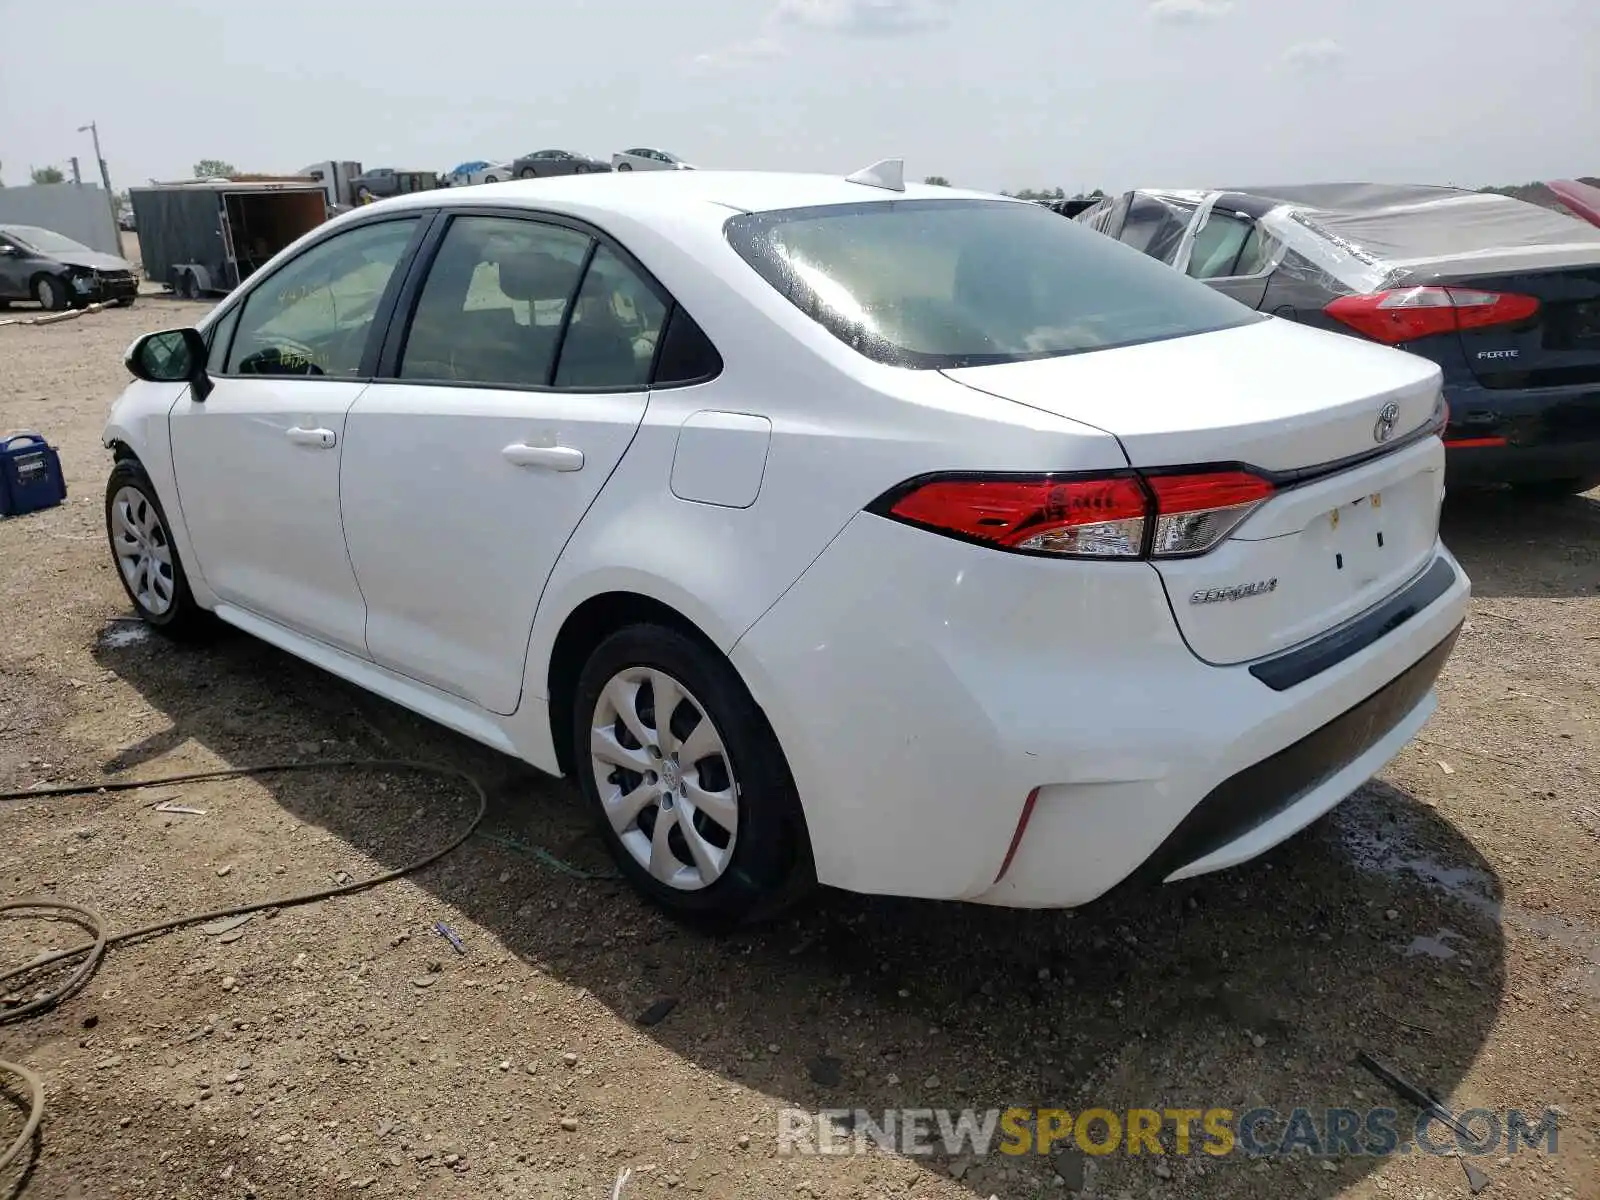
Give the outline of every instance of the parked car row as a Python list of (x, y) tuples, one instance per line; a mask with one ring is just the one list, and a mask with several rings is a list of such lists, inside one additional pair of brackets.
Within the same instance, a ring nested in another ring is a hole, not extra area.
[[(1135, 190), (1077, 207), (1072, 219), (1151, 256), (1257, 311), (1403, 349), (1439, 365), (1451, 416), (1445, 440), (1452, 483), (1509, 483), (1520, 490), (1559, 496), (1600, 486), (1600, 228), (1584, 220), (1512, 197), (1445, 187), (1376, 185), (1361, 183), (1200, 191)], [(1573, 211), (1594, 216), (1600, 194), (1580, 184), (1551, 185)]]
[(500, 182), (510, 179), (545, 178), (580, 174), (658, 170), (693, 170), (693, 166), (670, 152), (646, 147), (638, 147), (613, 154), (609, 162), (594, 157), (563, 149), (546, 149), (528, 153), (509, 161), (493, 163), (483, 159), (462, 163), (441, 178), (441, 186), (466, 186)]

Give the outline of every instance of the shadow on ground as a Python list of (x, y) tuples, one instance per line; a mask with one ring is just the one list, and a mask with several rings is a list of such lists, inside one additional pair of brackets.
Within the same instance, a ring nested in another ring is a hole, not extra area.
[[(417, 877), (424, 889), (464, 911), (520, 958), (591, 993), (627, 1023), (664, 996), (678, 1004), (649, 1034), (683, 1059), (796, 1107), (858, 1109), (1027, 1106), (1270, 1109), (1395, 1106), (1404, 1140), (1414, 1114), (1351, 1064), (1359, 1049), (1371, 1052), (1440, 1094), (1448, 1094), (1481, 1050), (1505, 985), (1502, 933), (1435, 890), (1361, 864), (1361, 851), (1403, 834), (1418, 854), (1477, 873), (1498, 900), (1498, 882), (1467, 841), (1429, 808), (1390, 788), (1371, 787), (1314, 830), (1241, 869), (1069, 913), (1008, 911), (827, 893), (800, 915), (763, 931), (712, 941), (678, 929), (646, 908), (621, 883), (575, 879), (485, 839)], [(608, 867), (570, 789), (244, 637), (226, 634), (207, 648), (180, 650), (153, 638), (104, 641), (95, 656), (170, 718), (171, 730), (104, 763), (108, 772), (140, 767), (190, 738), (230, 764), (318, 753), (391, 755), (442, 761), (480, 774), (494, 800), (487, 827), (599, 872)], [(467, 813), (446, 791), (400, 804), (363, 778), (289, 776), (263, 780), (283, 808), (391, 865), (410, 859)], [(1334, 1171), (1300, 1158), (1275, 1177), (1275, 1193), (1333, 1197), (1377, 1164), (1369, 1157), (1340, 1159)], [(1089, 1161), (1071, 1150), (1049, 1163), (1074, 1186), (1088, 1170), (1101, 1194), (1151, 1182), (1149, 1162), (1117, 1156)], [(1229, 1195), (1242, 1190), (1249, 1160), (1195, 1157), (1170, 1169), (1181, 1194)], [(1449, 964), (1406, 952), (1412, 931), (1471, 930)], [(974, 1195), (1016, 1194), (996, 1159), (961, 1174)], [(399, 820), (426, 803), (424, 832)], [(1594, 520), (1582, 509), (1562, 520)]]
[(1472, 578), (1474, 595), (1484, 598), (1537, 597), (1594, 597), (1600, 594), (1600, 500), (1589, 494), (1544, 502), (1505, 489), (1451, 492), (1443, 509), (1441, 535)]

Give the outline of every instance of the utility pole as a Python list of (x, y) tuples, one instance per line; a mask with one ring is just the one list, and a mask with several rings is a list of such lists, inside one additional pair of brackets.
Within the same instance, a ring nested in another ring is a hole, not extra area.
[(82, 182), (78, 156), (72, 156), (70, 160), (73, 182), (76, 186), (81, 186)]
[(106, 195), (112, 218), (113, 233), (120, 228), (119, 223), (120, 213), (116, 197), (112, 190), (107, 165), (100, 148), (96, 122), (91, 122), (86, 125), (78, 128), (78, 132), (90, 132), (102, 182)]

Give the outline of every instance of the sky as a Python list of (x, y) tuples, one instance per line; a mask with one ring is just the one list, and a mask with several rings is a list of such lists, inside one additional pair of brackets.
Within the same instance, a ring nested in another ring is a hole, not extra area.
[(76, 153), (90, 176), (94, 151), (79, 126), (96, 121), (114, 187), (189, 176), (197, 159), (218, 157), (243, 171), (290, 172), (325, 159), (444, 171), (461, 162), (560, 147), (600, 156), (638, 145), (665, 148), (702, 167), (852, 171), (884, 157), (904, 158), (908, 176), (939, 175), (978, 189), (1255, 185), (1351, 179), (1485, 185), (1600, 173), (1600, 4), (1593, 0), (747, 0), (562, 0), (558, 3), (280, 0), (0, 0), (0, 180), (25, 184), (30, 166), (61, 165)]

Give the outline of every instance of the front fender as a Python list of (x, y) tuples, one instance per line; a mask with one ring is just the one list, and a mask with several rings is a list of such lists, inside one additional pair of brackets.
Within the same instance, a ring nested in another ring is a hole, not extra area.
[(166, 516), (194, 598), (202, 608), (211, 609), (216, 598), (205, 582), (189, 538), (173, 462), (169, 427), (171, 410), (188, 389), (186, 384), (156, 383), (136, 380), (129, 385), (113, 404), (102, 434), (102, 444), (108, 449), (120, 446), (139, 461), (153, 484)]

